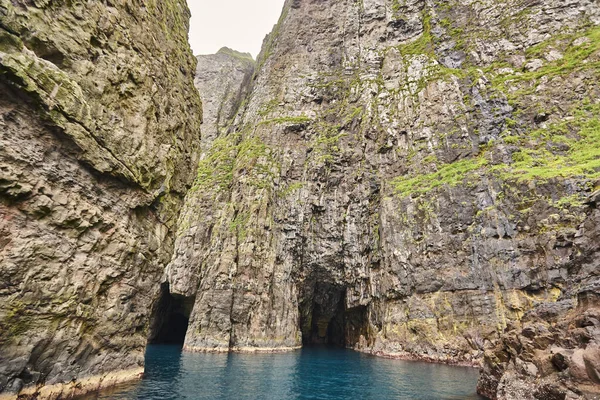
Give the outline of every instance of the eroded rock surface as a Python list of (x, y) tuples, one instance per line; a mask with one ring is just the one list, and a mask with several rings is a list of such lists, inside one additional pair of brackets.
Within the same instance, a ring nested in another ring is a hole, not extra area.
[[(592, 279), (582, 279), (555, 303), (539, 305), (526, 313), (518, 323), (509, 323), (500, 340), (486, 350), (478, 388), (481, 393), (491, 398), (515, 400), (520, 399), (596, 399), (600, 397), (600, 287), (598, 280), (593, 278), (598, 272), (597, 253), (591, 258), (578, 256), (568, 268)], [(598, 203), (600, 199), (600, 190), (588, 198), (588, 204), (593, 210), (581, 227), (574, 241), (582, 254), (595, 254), (586, 252), (597, 247), (600, 231)]]
[[(236, 156), (228, 153), (214, 157), (213, 148), (224, 145), (221, 136), (227, 137), (229, 128), (240, 107), (249, 94), (255, 63), (249, 54), (241, 53), (224, 47), (217, 54), (198, 56), (198, 65), (195, 84), (203, 99), (203, 133), (201, 163), (203, 167), (199, 170), (197, 179), (212, 179), (214, 174), (227, 174), (226, 169), (208, 170), (206, 166), (218, 168), (223, 159)], [(180, 216), (175, 249), (172, 260), (167, 269), (165, 279), (170, 293), (194, 304), (197, 293), (200, 299), (206, 299), (207, 303), (193, 306), (194, 316), (191, 320), (189, 330), (197, 329), (198, 318), (211, 318), (214, 323), (229, 323), (217, 316), (221, 309), (223, 313), (230, 312), (231, 302), (227, 295), (228, 291), (212, 291), (210, 285), (218, 285), (211, 277), (202, 281), (204, 286), (199, 287), (201, 272), (199, 267), (210, 243), (210, 232), (203, 232), (197, 223), (207, 220), (209, 225), (216, 216), (214, 212), (216, 206), (212, 188), (200, 187), (196, 182), (190, 190)], [(215, 328), (213, 341), (222, 340), (216, 347), (229, 350), (229, 338), (219, 338), (220, 328)], [(191, 309), (186, 311), (185, 317), (190, 318)]]
[(107, 2), (1, 1), (0, 11), (0, 397), (28, 396), (38, 398), (62, 398), (137, 377), (142, 371), (151, 305), (158, 296), (160, 278), (172, 254), (178, 211), (193, 177), (199, 156), (201, 103), (193, 82), (196, 63), (187, 43), (189, 12), (184, 0)]
[[(327, 1), (289, 0), (274, 31), (266, 38), (250, 93), (228, 131), (220, 130), (199, 167), (193, 190), (187, 195), (173, 262), (169, 265), (168, 282), (178, 293), (195, 299), (185, 343), (191, 351), (280, 351), (312, 343), (335, 343), (377, 355), (476, 365), (486, 361), (480, 391), (490, 397), (509, 398), (513, 386), (536, 398), (549, 398), (540, 383), (545, 377), (569, 396), (591, 396), (598, 391), (593, 371), (584, 376), (581, 365), (593, 364), (596, 342), (574, 339), (548, 370), (527, 358), (536, 346), (516, 351), (505, 342), (541, 320), (554, 335), (569, 334), (574, 315), (592, 313), (598, 299), (592, 296), (598, 284), (598, 232), (594, 226), (597, 209), (590, 197), (598, 188), (600, 7), (594, 0), (491, 1), (349, 0)], [(574, 357), (578, 362), (570, 376), (560, 371)], [(554, 339), (538, 349), (551, 356)], [(554, 309), (552, 318), (545, 320), (545, 309)]]

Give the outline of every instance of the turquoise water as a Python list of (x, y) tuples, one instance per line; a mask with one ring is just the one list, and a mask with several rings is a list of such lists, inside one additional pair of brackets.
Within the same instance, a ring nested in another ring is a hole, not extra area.
[(119, 387), (113, 391), (85, 398), (89, 399), (198, 400), (241, 400), (245, 399), (286, 400), (317, 399), (330, 400), (353, 399), (383, 400), (394, 399), (480, 399), (475, 392), (478, 373), (476, 369), (385, 359), (366, 355), (349, 350), (324, 347), (307, 348), (296, 352), (281, 354), (182, 354), (177, 346), (149, 346), (147, 353), (145, 378), (141, 382)]

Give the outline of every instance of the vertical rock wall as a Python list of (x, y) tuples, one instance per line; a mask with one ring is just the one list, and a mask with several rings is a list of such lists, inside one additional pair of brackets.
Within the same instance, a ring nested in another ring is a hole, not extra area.
[(178, 210), (194, 175), (199, 153), (201, 102), (193, 84), (196, 63), (187, 44), (189, 12), (184, 0), (85, 2), (1, 0), (0, 11), (0, 397), (25, 396), (48, 398), (66, 397), (134, 378), (141, 374), (151, 305), (158, 295), (160, 278), (172, 254)]
[(194, 83), (202, 98), (203, 102), (202, 146), (205, 150), (209, 149), (215, 139), (222, 133), (228, 129), (236, 115), (240, 106), (249, 94), (250, 83), (254, 73), (255, 62), (249, 53), (241, 53), (223, 46), (215, 55), (203, 55), (197, 56), (198, 63)]
[[(593, 313), (598, 285), (598, 233), (594, 227), (599, 173), (598, 82), (600, 8), (596, 1), (507, 1), (345, 0), (327, 1), (289, 0), (274, 31), (265, 40), (251, 91), (229, 131), (220, 133), (200, 165), (193, 190), (188, 195), (169, 281), (179, 292), (196, 298), (185, 343), (189, 351), (269, 351), (295, 348), (304, 343), (333, 343), (380, 355), (476, 365), (486, 359), (480, 391), (493, 398), (534, 398), (543, 380), (557, 396), (589, 396), (598, 391), (594, 369), (586, 370), (581, 351), (597, 356), (594, 318), (577, 323), (590, 339), (562, 343), (571, 370), (541, 367), (552, 354), (556, 336), (565, 335), (572, 314)], [(547, 341), (510, 347), (505, 339), (540, 321), (556, 331)], [(501, 378), (515, 369), (512, 379)]]
[(94, 389), (137, 376), (141, 371), (151, 309), (155, 311), (153, 329), (162, 323), (159, 282), (167, 305), (190, 319), (184, 346), (189, 351), (278, 351), (315, 343), (331, 343), (378, 355), (484, 366), (478, 390), (490, 398), (514, 399), (592, 398), (600, 393), (598, 238), (600, 10), (596, 0), (451, 0), (288, 0), (255, 65), (245, 55), (224, 49), (214, 56), (200, 57), (196, 84), (206, 95), (205, 141), (199, 142), (201, 103), (192, 84), (196, 63), (186, 43), (188, 13), (183, 1), (64, 2), (0, 0), (0, 263), (0, 392), (55, 398)]

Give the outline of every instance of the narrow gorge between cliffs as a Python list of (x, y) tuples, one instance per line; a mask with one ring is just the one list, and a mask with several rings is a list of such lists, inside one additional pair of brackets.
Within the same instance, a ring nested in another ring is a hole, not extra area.
[(463, 398), (503, 400), (596, 400), (600, 393), (600, 4), (595, 0), (285, 0), (279, 21), (265, 38), (258, 58), (226, 47), (214, 54), (193, 56), (188, 40), (190, 13), (185, 0), (0, 0), (0, 400), (95, 398), (333, 398)]

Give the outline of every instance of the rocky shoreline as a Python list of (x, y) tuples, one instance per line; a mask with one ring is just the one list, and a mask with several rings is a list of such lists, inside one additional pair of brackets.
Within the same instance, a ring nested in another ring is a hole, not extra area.
[(396, 353), (374, 352), (355, 350), (365, 354), (390, 359), (400, 360), (404, 361), (423, 362), (435, 364), (441, 364), (462, 367), (481, 369), (481, 363), (476, 361), (472, 362), (468, 362), (464, 361), (449, 359), (443, 359), (427, 356), (419, 356), (409, 353)]
[(117, 371), (97, 376), (79, 378), (75, 381), (66, 383), (59, 383), (34, 387), (28, 387), (15, 394), (4, 394), (0, 393), (0, 400), (14, 400), (26, 398), (54, 400), (76, 398), (84, 395), (94, 393), (99, 393), (104, 390), (109, 389), (121, 384), (136, 381), (142, 379), (144, 372), (144, 367), (131, 370), (123, 371)]

